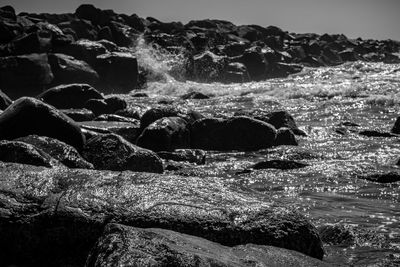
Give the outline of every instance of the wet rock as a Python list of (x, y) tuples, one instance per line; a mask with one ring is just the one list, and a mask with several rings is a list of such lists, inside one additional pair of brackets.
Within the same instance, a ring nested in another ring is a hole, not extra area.
[(77, 122), (88, 121), (95, 119), (95, 116), (93, 112), (87, 109), (83, 109), (85, 108), (81, 109), (60, 109), (60, 111), (72, 119)]
[(141, 132), (140, 127), (139, 121), (133, 119), (129, 122), (109, 121), (83, 121), (78, 123), (82, 128), (87, 130), (94, 131), (100, 133), (114, 133), (121, 136), (128, 141), (132, 143), (136, 143), (136, 141)]
[(99, 9), (92, 5), (88, 4), (85, 4), (81, 5), (76, 9), (75, 14), (78, 18), (90, 21), (93, 25), (105, 25), (109, 23), (109, 22), (113, 20), (117, 20), (117, 15), (111, 10), (103, 10)]
[(100, 93), (94, 88), (87, 84), (67, 84), (54, 87), (49, 89), (37, 96), (38, 99), (51, 105), (59, 109), (67, 109), (71, 108), (76, 109), (83, 108), (88, 100), (93, 99), (104, 99), (101, 93)]
[(392, 133), (396, 134), (400, 134), (400, 117), (397, 117), (397, 118), (394, 125), (391, 130)]
[(267, 78), (284, 78), (289, 76), (289, 75), (301, 72), (303, 69), (303, 67), (302, 66), (298, 64), (293, 64), (289, 63), (277, 62), (268, 73), (267, 76)]
[(37, 53), (46, 53), (51, 51), (52, 47), (51, 39), (51, 34), (46, 31), (39, 30), (34, 32), (18, 37), (9, 44), (8, 45), (10, 53), (9, 55), (19, 55)]
[(93, 85), (97, 84), (99, 80), (99, 76), (95, 70), (91, 66), (85, 62), (66, 55), (60, 54), (49, 54), (49, 62), (51, 66), (54, 77), (52, 84), (57, 85), (61, 84), (82, 83)]
[(119, 97), (113, 96), (105, 98), (105, 102), (107, 103), (108, 113), (113, 113), (119, 110), (123, 110), (126, 109), (128, 104), (127, 104), (126, 100), (123, 99)]
[(92, 111), (96, 116), (109, 113), (108, 105), (104, 99), (90, 99), (85, 103), (84, 108), (85, 108)]
[(4, 110), (5, 109), (12, 104), (12, 100), (4, 93), (0, 90), (0, 110)]
[(276, 137), (276, 129), (270, 124), (244, 116), (238, 116), (226, 120), (214, 119), (202, 119), (193, 123), (191, 131), (191, 148), (198, 148), (208, 150), (256, 150), (270, 147), (274, 144)]
[(90, 267), (114, 265), (124, 265), (147, 266), (150, 264), (156, 266), (218, 266), (222, 267), (235, 266), (297, 266), (323, 266), (328, 265), (323, 262), (306, 256), (300, 253), (280, 248), (270, 246), (248, 245), (228, 247), (209, 241), (205, 239), (168, 230), (153, 228), (146, 229), (130, 227), (117, 224), (109, 224), (89, 255), (86, 266)]
[(143, 97), (149, 97), (148, 94), (141, 92), (135, 92), (137, 93), (130, 94), (130, 96), (134, 97), (143, 98), (141, 97), (145, 98)]
[(98, 38), (98, 32), (91, 22), (86, 20), (78, 19), (74, 18), (76, 19), (70, 19), (70, 20), (59, 23), (58, 26), (62, 29), (64, 33), (66, 33), (66, 29), (68, 29), (72, 30), (76, 38), (74, 39), (79, 40), (77, 39), (97, 40)]
[(267, 71), (268, 63), (261, 51), (261, 48), (257, 47), (253, 47), (248, 49), (238, 58), (238, 61), (245, 65), (252, 81), (259, 81), (265, 79)]
[(115, 52), (108, 54), (104, 54), (97, 56), (96, 61), (95, 68), (99, 74), (101, 79), (100, 86), (104, 88), (105, 91), (116, 93), (128, 93), (132, 90), (137, 88), (138, 82), (138, 65), (136, 57), (129, 53), (121, 53)]
[(46, 54), (32, 54), (28, 55), (4, 57), (0, 58), (0, 88), (9, 96), (14, 99), (23, 96), (34, 96), (41, 92), (44, 88), (52, 82), (54, 77), (49, 64), (48, 63), (48, 58)]
[(142, 133), (138, 138), (137, 142), (138, 146), (143, 147), (149, 149), (153, 151), (170, 151), (175, 149), (184, 148), (190, 148), (190, 132), (188, 126), (188, 122), (180, 117), (164, 117), (152, 123), (144, 129)]
[(298, 143), (294, 134), (292, 130), (288, 128), (284, 127), (280, 128), (277, 131), (276, 139), (274, 144), (275, 146), (286, 145), (290, 145), (297, 146), (298, 144)]
[(175, 161), (178, 162), (186, 162), (193, 163), (201, 165), (201, 164), (205, 164), (206, 158), (206, 152), (200, 149), (177, 149), (171, 152), (165, 151), (161, 151), (157, 153), (162, 159)]
[(360, 127), (360, 125), (356, 123), (348, 121), (343, 121), (345, 122), (341, 122), (339, 125), (339, 126), (354, 127)]
[(206, 51), (199, 55), (196, 55), (193, 59), (193, 76), (194, 80), (201, 82), (213, 82), (220, 81), (223, 76), (223, 73), (228, 63), (227, 57), (221, 56), (216, 55), (210, 51)]
[(211, 98), (207, 95), (200, 92), (192, 91), (194, 92), (190, 92), (181, 96), (181, 98), (186, 100), (187, 99), (207, 99)]
[(142, 111), (140, 107), (134, 107), (130, 106), (125, 109), (116, 111), (115, 114), (115, 115), (122, 116), (127, 118), (136, 119), (140, 120), (140, 113), (142, 113), (143, 109)]
[(104, 224), (111, 221), (134, 227), (154, 227), (167, 229), (204, 238), (228, 246), (233, 246), (250, 243), (254, 244), (276, 246), (298, 251), (313, 257), (321, 259), (323, 255), (322, 243), (314, 226), (302, 215), (295, 211), (283, 207), (279, 208), (264, 201), (265, 196), (260, 199), (225, 183), (214, 177), (187, 177), (131, 172), (117, 172), (61, 168), (50, 169), (25, 165), (0, 163), (0, 201), (2, 209), (0, 216), (0, 248), (3, 253), (2, 263), (9, 264), (46, 266), (83, 266), (89, 251), (94, 245), (103, 230)]
[(290, 160), (269, 160), (267, 161), (259, 162), (252, 166), (251, 168), (256, 170), (265, 169), (278, 169), (283, 170), (296, 169), (303, 168), (309, 166), (308, 164), (303, 163)]
[(30, 135), (28, 136), (19, 138), (14, 140), (16, 141), (23, 142), (32, 145), (37, 148), (46, 153), (66, 166), (70, 168), (76, 168), (93, 169), (93, 165), (82, 158), (76, 149), (59, 140), (47, 137), (34, 135)]
[(120, 136), (113, 134), (106, 134), (88, 140), (82, 154), (84, 158), (93, 164), (96, 169), (122, 171), (128, 170), (142, 172), (163, 173), (163, 166), (161, 160), (154, 152), (138, 147), (127, 141)]
[(36, 99), (28, 97), (24, 97), (17, 100), (0, 115), (0, 139), (13, 139), (29, 135), (35, 135), (46, 136), (54, 138), (64, 142), (74, 147), (79, 151), (81, 150), (85, 142), (85, 139), (78, 125), (71, 119), (53, 107)]
[(95, 121), (101, 121), (118, 122), (122, 122), (131, 123), (139, 125), (140, 123), (137, 119), (126, 117), (114, 114), (104, 114), (92, 119)]
[(359, 134), (364, 136), (371, 137), (397, 137), (399, 136), (388, 132), (383, 132), (375, 130), (363, 130), (365, 131), (360, 131)]
[(237, 62), (230, 62), (226, 67), (224, 71), (223, 77), (223, 82), (228, 83), (241, 83), (248, 82), (250, 81), (250, 77), (247, 70), (246, 66), (244, 64)]
[(55, 166), (59, 164), (56, 160), (46, 153), (32, 145), (23, 142), (15, 141), (10, 141), (2, 140), (0, 143), (0, 161), (17, 163), (48, 167), (50, 168)]
[(400, 174), (396, 172), (390, 172), (386, 173), (369, 174), (365, 175), (360, 175), (356, 178), (368, 180), (373, 182), (382, 183), (394, 183), (400, 181)]
[(198, 120), (204, 117), (199, 113), (195, 111), (188, 109), (184, 109), (178, 108), (174, 106), (163, 106), (161, 107), (153, 108), (146, 111), (143, 115), (140, 120), (141, 122), (141, 128), (143, 129), (145, 128), (152, 123), (159, 119), (166, 117), (180, 117), (184, 119), (189, 123), (193, 123), (197, 120)]

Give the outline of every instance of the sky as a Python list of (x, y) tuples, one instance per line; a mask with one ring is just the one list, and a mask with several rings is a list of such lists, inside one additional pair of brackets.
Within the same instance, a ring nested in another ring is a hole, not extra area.
[(231, 21), (237, 25), (248, 24), (255, 24), (263, 26), (275, 25), (290, 32), (303, 33), (343, 33), (351, 38), (395, 39), (400, 41), (400, 0), (88, 0), (84, 1), (68, 0), (0, 0), (0, 5), (12, 5), (18, 12), (53, 13), (73, 13), (80, 4), (87, 3), (93, 4), (102, 9), (112, 9), (119, 13), (131, 14), (135, 13), (142, 17), (153, 17), (165, 22), (178, 21), (185, 23), (191, 20), (202, 19), (221, 19)]

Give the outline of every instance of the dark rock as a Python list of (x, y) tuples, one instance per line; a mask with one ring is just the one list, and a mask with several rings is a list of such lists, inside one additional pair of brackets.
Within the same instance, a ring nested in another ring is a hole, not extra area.
[(85, 139), (78, 125), (71, 119), (53, 107), (36, 99), (27, 97), (24, 97), (17, 100), (0, 115), (0, 139), (13, 139), (29, 135), (36, 135), (52, 137), (71, 145), (80, 151), (85, 143)]
[(193, 59), (193, 70), (190, 71), (193, 72), (193, 79), (200, 82), (212, 82), (221, 81), (223, 76), (224, 71), (228, 63), (227, 57), (221, 56), (216, 55), (210, 51), (206, 51), (199, 55), (196, 55)]
[(250, 81), (250, 77), (247, 70), (246, 66), (244, 64), (237, 62), (232, 62), (227, 65), (225, 71), (224, 69), (223, 79), (222, 81), (226, 83), (241, 83), (248, 82)]
[(9, 48), (12, 55), (19, 55), (37, 53), (46, 53), (51, 51), (52, 47), (51, 39), (51, 34), (46, 31), (37, 30), (38, 31), (21, 36), (14, 40), (9, 44)]
[(368, 180), (373, 182), (382, 183), (392, 183), (400, 181), (400, 174), (396, 172), (390, 172), (386, 173), (380, 173), (376, 174), (360, 175), (356, 178)]
[(362, 130), (364, 131), (360, 131), (359, 134), (364, 136), (371, 137), (398, 137), (398, 135), (391, 133), (387, 132), (383, 132), (375, 130)]
[(397, 117), (397, 118), (393, 127), (391, 130), (392, 133), (396, 134), (400, 134), (400, 117)]
[(109, 110), (108, 105), (104, 99), (90, 99), (85, 103), (84, 108), (85, 108), (92, 111), (96, 116), (109, 113)]
[(145, 30), (145, 25), (143, 22), (143, 21), (138, 15), (134, 14), (133, 14), (129, 16), (123, 14), (119, 15), (124, 19), (125, 23), (129, 26), (140, 32), (144, 32)]
[(46, 137), (34, 135), (30, 135), (22, 138), (15, 139), (15, 141), (23, 142), (32, 145), (37, 148), (46, 153), (66, 166), (70, 168), (76, 168), (93, 169), (93, 165), (82, 158), (76, 149), (70, 146), (65, 143), (53, 138)]
[(98, 38), (98, 33), (96, 29), (92, 24), (90, 21), (78, 19), (73, 19), (71, 20), (59, 23), (58, 25), (63, 31), (65, 34), (65, 29), (72, 29), (76, 36), (76, 39), (80, 39), (97, 40)]
[(88, 141), (85, 147), (82, 156), (93, 164), (96, 169), (122, 171), (128, 170), (140, 172), (144, 172), (163, 173), (163, 166), (161, 160), (154, 152), (135, 146), (116, 134), (108, 134), (101, 136), (95, 137), (89, 140)]
[[(0, 19), (0, 43), (1, 43), (5, 44), (10, 42), (18, 36), (23, 33), (23, 27), (16, 21), (12, 19)], [(5, 14), (5, 11), (0, 13)]]
[(119, 110), (123, 110), (126, 109), (128, 104), (127, 104), (126, 100), (123, 99), (119, 97), (113, 96), (111, 97), (107, 97), (105, 100), (106, 104), (107, 102), (108, 109), (108, 113), (113, 113)]
[(105, 88), (105, 90), (116, 93), (128, 93), (132, 90), (137, 88), (138, 80), (138, 66), (136, 57), (129, 53), (113, 52), (115, 53), (105, 54), (97, 56), (96, 61), (95, 68), (99, 74), (101, 79), (101, 86)]
[(257, 163), (250, 168), (257, 170), (264, 169), (278, 169), (283, 170), (296, 169), (303, 168), (309, 166), (309, 165), (304, 163), (288, 160), (267, 160), (269, 161), (265, 161)]
[(116, 111), (115, 114), (121, 116), (134, 119), (139, 119), (140, 121), (140, 114), (142, 110), (141, 111), (140, 107), (134, 108), (136, 107), (128, 107), (125, 109)]
[(74, 108), (76, 109), (85, 107), (86, 102), (91, 99), (104, 99), (101, 93), (100, 93), (94, 88), (87, 84), (67, 84), (51, 88), (47, 90), (41, 94), (37, 96), (38, 99), (51, 105), (59, 109), (63, 109)]
[(294, 134), (292, 130), (288, 128), (282, 127), (277, 130), (277, 134), (276, 139), (274, 144), (275, 146), (286, 145), (290, 145), (297, 146), (298, 144), (298, 143)]
[(186, 100), (187, 99), (207, 99), (211, 98), (209, 96), (204, 94), (200, 92), (193, 91), (191, 92), (190, 92), (181, 96), (181, 98)]
[(92, 69), (92, 67), (85, 62), (66, 55), (60, 54), (49, 54), (49, 61), (52, 71), (54, 75), (54, 79), (52, 84), (56, 85), (60, 84), (83, 83), (94, 85), (98, 83), (99, 77), (96, 71)]
[(60, 111), (72, 119), (77, 122), (86, 121), (90, 121), (96, 118), (93, 112), (87, 109), (61, 109)]
[(238, 58), (238, 61), (245, 65), (252, 81), (259, 81), (265, 79), (267, 71), (268, 63), (261, 51), (261, 48), (257, 47), (253, 47), (248, 49)]
[(0, 88), (8, 95), (12, 98), (17, 98), (23, 96), (34, 96), (41, 92), (44, 88), (52, 82), (54, 77), (49, 64), (48, 63), (48, 58), (46, 54), (30, 54), (32, 55), (13, 56), (0, 58)]
[(137, 141), (137, 145), (154, 151), (170, 151), (175, 149), (184, 148), (190, 148), (190, 132), (188, 128), (188, 122), (180, 117), (164, 117), (154, 122), (147, 126), (139, 137)]
[(114, 114), (104, 114), (92, 119), (95, 121), (101, 121), (116, 122), (120, 122), (133, 123), (139, 125), (140, 125), (140, 122), (136, 119), (122, 116)]
[(272, 125), (259, 120), (252, 119), (248, 117), (240, 116), (225, 120), (213, 119), (202, 119), (193, 123), (191, 131), (191, 147), (209, 150), (256, 150), (270, 147), (274, 144), (276, 137), (276, 130)]
[(344, 62), (345, 61), (354, 61), (361, 60), (361, 59), (354, 50), (355, 49), (347, 49), (345, 50), (338, 53), (338, 54)]
[(303, 69), (304, 68), (300, 65), (296, 64), (291, 64), (280, 62), (279, 62), (274, 65), (272, 69), (272, 70), (269, 71), (267, 75), (267, 78), (284, 78), (289, 76), (289, 75), (297, 73), (302, 71)]
[(79, 125), (84, 129), (101, 133), (114, 133), (121, 136), (128, 141), (132, 143), (135, 143), (137, 139), (141, 132), (140, 127), (139, 121), (133, 119), (129, 122), (107, 121), (87, 121), (79, 122)]
[(343, 123), (342, 121), (339, 125), (339, 126), (354, 127), (359, 127), (360, 125), (356, 123), (348, 121), (344, 121)]
[(158, 120), (165, 117), (179, 117), (184, 119), (189, 123), (191, 124), (198, 120), (205, 117), (201, 115), (201, 114), (195, 111), (188, 109), (176, 108), (178, 107), (172, 106), (161, 106), (163, 107), (152, 108), (146, 111), (142, 116), (140, 120), (141, 122), (141, 128), (144, 129), (149, 125), (157, 120)]
[(2, 261), (6, 266), (10, 264), (44, 266), (83, 266), (89, 251), (94, 245), (101, 233), (105, 224), (110, 221), (136, 227), (154, 227), (167, 229), (204, 238), (228, 246), (233, 246), (250, 243), (254, 244), (276, 246), (298, 251), (316, 258), (322, 259), (323, 253), (322, 243), (314, 226), (302, 214), (284, 207), (277, 207), (265, 201), (265, 197), (252, 196), (236, 187), (222, 183), (218, 177), (186, 177), (145, 173), (104, 171), (58, 168), (50, 169), (25, 165), (0, 163), (0, 201), (2, 209), (0, 216), (0, 249), (3, 253)]
[(0, 143), (0, 161), (17, 163), (48, 167), (50, 168), (55, 166), (59, 164), (56, 160), (46, 153), (32, 145), (23, 142), (15, 141), (10, 141), (2, 140)]
[(302, 266), (306, 267), (313, 266), (328, 266), (328, 264), (296, 252), (280, 248), (269, 246), (249, 245), (230, 247), (223, 246), (205, 239), (167, 230), (154, 228), (144, 229), (125, 226), (118, 224), (109, 224), (88, 257), (86, 264), (87, 267), (95, 267), (117, 265), (148, 266), (149, 263), (154, 266), (217, 266), (221, 267), (236, 266), (248, 267), (253, 266)]
[(116, 20), (117, 15), (111, 10), (102, 10), (97, 8), (92, 5), (88, 4), (85, 4), (81, 5), (76, 9), (75, 14), (78, 18), (90, 21), (93, 25), (104, 25), (110, 23), (110, 21), (115, 20)]
[(4, 93), (0, 90), (0, 110), (4, 110), (5, 109), (12, 104), (13, 101)]
[(136, 97), (149, 97), (148, 94), (141, 92), (137, 92), (132, 94), (129, 96)]
[(180, 162), (185, 162), (194, 163), (200, 165), (205, 164), (206, 160), (206, 152), (202, 150), (198, 149), (177, 149), (171, 152), (166, 151), (162, 151), (157, 153), (162, 159), (175, 161)]

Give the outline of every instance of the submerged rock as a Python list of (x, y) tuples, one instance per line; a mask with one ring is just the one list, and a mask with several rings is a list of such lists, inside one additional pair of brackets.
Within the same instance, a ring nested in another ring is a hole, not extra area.
[(82, 154), (84, 158), (93, 164), (96, 169), (122, 171), (128, 170), (142, 172), (163, 173), (163, 166), (161, 160), (154, 152), (135, 146), (124, 139), (120, 136), (113, 134), (105, 134), (107, 135), (102, 135), (89, 139), (84, 149)]
[(400, 134), (400, 117), (397, 117), (397, 118), (393, 127), (391, 130), (392, 133), (396, 134)]
[(0, 115), (0, 139), (13, 139), (29, 135), (36, 135), (52, 137), (73, 146), (79, 151), (82, 149), (85, 142), (85, 139), (78, 125), (71, 119), (55, 108), (34, 98), (24, 97), (17, 100)]
[(196, 121), (192, 126), (191, 131), (191, 144), (192, 148), (198, 148), (208, 150), (256, 150), (270, 147), (274, 144), (276, 137), (276, 129), (270, 124), (244, 116), (237, 116), (226, 120), (216, 119), (204, 119)]
[(364, 136), (371, 137), (398, 137), (398, 135), (391, 133), (387, 132), (383, 132), (375, 130), (363, 130), (365, 131), (360, 131), (359, 134)]
[(265, 197), (251, 196), (246, 192), (215, 177), (189, 177), (131, 172), (118, 172), (76, 169), (56, 168), (49, 169), (25, 165), (0, 163), (0, 204), (2, 208), (0, 214), (0, 248), (3, 253), (2, 262), (6, 264), (27, 263), (38, 266), (49, 265), (55, 266), (65, 265), (82, 266), (91, 248), (101, 234), (104, 224), (111, 221), (134, 227), (158, 227), (205, 238), (223, 245), (234, 246), (248, 243), (281, 247), (297, 251), (319, 259), (323, 258), (322, 244), (315, 227), (302, 215), (285, 207), (277, 207), (265, 201)]
[(15, 141), (20, 141), (32, 145), (37, 148), (48, 154), (55, 159), (59, 161), (66, 166), (70, 168), (78, 168), (93, 169), (93, 165), (82, 158), (76, 149), (56, 139), (41, 136), (33, 135), (15, 139)]
[(205, 164), (206, 158), (206, 152), (200, 149), (177, 149), (171, 152), (165, 151), (161, 151), (157, 153), (162, 159), (175, 161), (180, 162), (186, 162), (198, 164)]
[(269, 161), (258, 162), (250, 168), (258, 170), (263, 169), (279, 169), (283, 170), (296, 169), (303, 168), (309, 166), (309, 165), (304, 163), (288, 160), (267, 160)]
[(288, 128), (283, 127), (279, 129), (278, 128), (276, 139), (274, 144), (275, 146), (286, 145), (290, 145), (297, 146), (298, 144), (298, 143), (294, 134), (292, 130)]
[(284, 266), (293, 267), (302, 266), (306, 267), (315, 266), (329, 266), (326, 263), (306, 256), (298, 252), (270, 246), (248, 245), (228, 247), (197, 237), (179, 233), (168, 230), (154, 228), (144, 229), (125, 226), (117, 224), (109, 224), (88, 257), (86, 264), (87, 267), (113, 266), (132, 265), (139, 267), (143, 266), (173, 266), (177, 267), (190, 266), (210, 266), (231, 267), (235, 266), (239, 267), (262, 266)]
[(362, 175), (358, 176), (358, 178), (368, 180), (373, 182), (382, 183), (392, 183), (400, 181), (400, 174), (396, 172), (389, 172), (387, 173), (382, 173), (374, 174)]

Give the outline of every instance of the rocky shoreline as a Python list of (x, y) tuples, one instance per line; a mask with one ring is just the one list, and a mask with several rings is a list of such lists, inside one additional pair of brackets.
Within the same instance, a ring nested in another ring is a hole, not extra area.
[[(205, 165), (208, 151), (253, 151), (285, 145), (296, 146), (299, 138), (306, 135), (287, 111), (279, 110), (236, 113), (232, 116), (207, 117), (192, 109), (168, 103), (160, 103), (140, 108), (133, 107), (123, 96), (109, 93), (127, 94), (144, 86), (150, 70), (139, 64), (134, 46), (139, 38), (144, 38), (147, 44), (167, 53), (176, 53), (182, 56), (184, 64), (180, 78), (201, 82), (219, 82), (228, 83), (256, 81), (277, 77), (284, 77), (302, 70), (304, 66), (330, 66), (357, 60), (391, 63), (400, 63), (398, 56), (400, 43), (395, 41), (351, 40), (342, 35), (292, 34), (272, 26), (265, 28), (256, 25), (236, 26), (229, 22), (216, 20), (192, 21), (185, 25), (181, 23), (164, 23), (152, 18), (141, 18), (98, 9), (90, 5), (82, 5), (72, 14), (17, 14), (11, 6), (0, 8), (0, 129), (0, 250), (6, 255), (1, 259), (6, 265), (31, 266), (116, 266), (124, 265), (147, 266), (251, 266), (264, 264), (274, 266), (325, 266), (323, 245), (317, 230), (305, 216), (291, 208), (276, 206), (274, 200), (249, 194), (215, 177), (199, 177), (189, 174), (182, 175), (162, 174), (166, 171), (180, 170), (180, 164)], [(304, 163), (293, 161), (272, 161), (258, 162), (242, 173), (269, 168), (284, 170), (307, 167)], [(397, 121), (391, 133), (357, 131), (360, 135), (394, 137), (399, 133)], [(369, 180), (387, 182), (398, 181), (398, 175), (360, 177)], [(210, 97), (195, 91), (181, 98), (196, 100)], [(344, 135), (354, 125), (341, 125), (336, 132)], [(139, 92), (128, 97), (147, 97)], [(323, 238), (330, 239), (328, 230)]]

